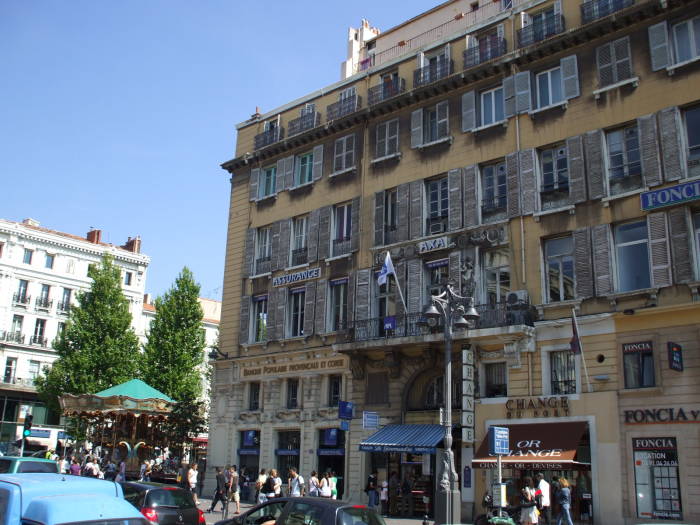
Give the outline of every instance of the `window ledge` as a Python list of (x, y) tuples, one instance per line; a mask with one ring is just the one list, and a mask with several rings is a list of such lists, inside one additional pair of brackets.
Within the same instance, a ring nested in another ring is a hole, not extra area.
[(539, 222), (540, 217), (554, 214), (558, 213), (569, 212), (570, 216), (575, 214), (575, 205), (568, 205), (563, 207), (547, 210), (541, 211), (533, 213), (533, 218), (534, 216), (536, 222)]
[(505, 119), (477, 127), (470, 131), (475, 134), (495, 127), (502, 126), (504, 129), (507, 128), (508, 123), (508, 119)]
[(286, 343), (297, 341), (303, 341), (308, 337), (303, 335), (301, 336), (296, 336), (292, 337), (290, 336), (286, 336), (279, 340), (279, 343), (281, 347), (285, 346)]
[(451, 135), (429, 142), (420, 144), (417, 149), (421, 150), (430, 148), (437, 145), (445, 143), (449, 143), (451, 145), (453, 142), (453, 138)]
[(330, 179), (342, 176), (350, 173), (356, 171), (356, 166), (351, 166), (353, 167), (345, 168), (345, 169), (330, 173), (328, 176), (329, 178)]
[(638, 189), (623, 193), (605, 197), (600, 200), (604, 207), (609, 207), (609, 203), (614, 200), (621, 199), (631, 196), (637, 195), (646, 191), (648, 191), (648, 188), (639, 188)]
[(634, 298), (641, 297), (648, 297), (654, 300), (658, 294), (659, 288), (647, 288), (643, 289), (629, 291), (625, 292), (614, 293), (606, 295), (605, 297), (610, 303), (614, 307), (616, 306), (618, 301), (621, 300)]
[(306, 268), (310, 266), (310, 263), (305, 263), (299, 265), (287, 267), (286, 266), (285, 271), (295, 270), (297, 269)]
[(307, 188), (311, 186), (313, 186), (314, 182), (313, 180), (310, 182), (290, 187), (288, 190), (289, 192), (293, 192)]
[(258, 341), (245, 343), (241, 343), (240, 346), (246, 351), (252, 348), (258, 347), (263, 348), (267, 348), (269, 341), (265, 340), (266, 341)]
[(397, 152), (392, 154), (376, 158), (370, 161), (370, 165), (374, 166), (375, 165), (391, 160), (396, 159), (401, 159), (402, 155), (402, 153), (401, 152)]
[(663, 389), (659, 386), (653, 386), (655, 387), (633, 388), (634, 389), (621, 388), (619, 391), (619, 395), (622, 397), (636, 397), (641, 395), (652, 396), (657, 396), (663, 394)]
[(250, 276), (249, 275), (249, 279), (255, 279), (269, 277), (267, 278), (271, 277), (272, 273), (273, 272), (267, 272), (265, 273), (257, 274)]
[(563, 101), (553, 104), (532, 110), (528, 111), (528, 115), (533, 119), (535, 119), (536, 115), (540, 113), (546, 112), (553, 109), (560, 108), (565, 111), (568, 107), (568, 100), (563, 100)]
[(275, 201), (277, 198), (277, 193), (258, 198), (255, 202), (258, 204), (265, 203), (269, 201)]
[(697, 56), (685, 61), (670, 65), (666, 69), (668, 75), (671, 76), (675, 73), (676, 69), (678, 69), (699, 61), (700, 61), (700, 55)]
[(602, 87), (598, 89), (593, 91), (594, 96), (597, 101), (603, 93), (628, 85), (632, 85), (634, 89), (637, 88), (639, 84), (639, 77), (635, 76), (628, 79), (620, 81), (610, 85)]
[(335, 256), (331, 257), (325, 259), (326, 265), (328, 265), (332, 262), (337, 260), (346, 259), (344, 258), (349, 258), (358, 250), (351, 250), (351, 251), (345, 254)]
[(537, 310), (539, 315), (542, 316), (546, 310), (552, 310), (560, 308), (567, 308), (569, 309), (574, 308), (578, 312), (580, 312), (580, 308), (583, 301), (583, 299), (572, 299), (574, 300), (569, 300), (547, 303), (540, 304), (536, 305)]

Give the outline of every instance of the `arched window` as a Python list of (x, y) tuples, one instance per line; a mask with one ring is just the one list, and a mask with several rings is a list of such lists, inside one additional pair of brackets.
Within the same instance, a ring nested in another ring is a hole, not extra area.
[[(426, 389), (424, 409), (436, 409), (444, 406), (444, 375), (436, 377), (429, 382)], [(460, 408), (462, 405), (462, 385), (461, 378), (453, 374), (452, 383), (452, 408)]]

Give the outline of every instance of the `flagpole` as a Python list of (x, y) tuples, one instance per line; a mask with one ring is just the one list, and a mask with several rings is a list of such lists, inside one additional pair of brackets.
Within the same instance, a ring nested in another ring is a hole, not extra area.
[(592, 391), (592, 386), (590, 382), (583, 349), (583, 345), (581, 339), (580, 331), (574, 308), (572, 308), (572, 315), (576, 329), (576, 333), (580, 350), (580, 354), (583, 367), (586, 379), (588, 386), (588, 390), (590, 394)]
[(395, 273), (394, 275), (393, 273), (396, 284), (399, 295), (404, 308), (405, 315), (409, 314), (404, 298), (403, 294), (400, 287), (399, 281)]

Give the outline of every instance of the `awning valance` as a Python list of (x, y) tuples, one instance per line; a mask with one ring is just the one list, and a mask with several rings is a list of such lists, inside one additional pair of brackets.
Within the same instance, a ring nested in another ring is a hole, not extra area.
[(427, 453), (431, 454), (436, 452), (436, 446), (442, 441), (445, 434), (445, 427), (435, 424), (405, 424), (401, 425), (388, 425), (367, 438), (360, 443), (359, 450), (367, 452), (405, 452), (417, 454)]
[[(582, 437), (587, 427), (587, 422), (542, 423), (503, 425), (509, 429), (510, 454), (502, 457), (502, 463), (506, 468), (541, 470), (554, 470), (577, 469), (589, 466), (576, 461), (577, 450)], [(488, 455), (488, 440), (484, 439), (480, 445), (472, 462), (474, 468), (496, 468), (497, 457)]]

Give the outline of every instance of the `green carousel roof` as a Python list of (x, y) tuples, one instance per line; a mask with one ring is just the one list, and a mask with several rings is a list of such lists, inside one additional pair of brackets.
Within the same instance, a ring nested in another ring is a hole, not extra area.
[(172, 403), (176, 402), (173, 399), (138, 379), (133, 379), (129, 381), (109, 388), (93, 395), (101, 397), (123, 396), (138, 400), (153, 399), (160, 399)]

